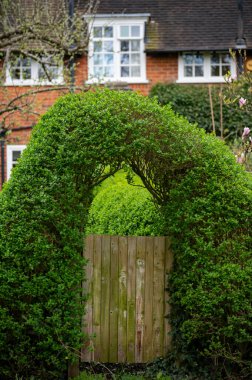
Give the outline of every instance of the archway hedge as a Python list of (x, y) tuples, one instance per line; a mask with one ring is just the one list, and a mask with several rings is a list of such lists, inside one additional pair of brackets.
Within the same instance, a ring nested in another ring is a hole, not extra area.
[(79, 285), (82, 279), (83, 261), (81, 257), (84, 229), (94, 187), (125, 164), (133, 169), (159, 204), (166, 219), (166, 232), (172, 236), (174, 256), (174, 268), (170, 281), (171, 299), (173, 310), (171, 321), (177, 365), (185, 363), (185, 357), (196, 357), (199, 367), (203, 361), (202, 356), (207, 356), (216, 370), (215, 377), (224, 369), (245, 374), (251, 365), (252, 318), (251, 207), (252, 202), (251, 179), (235, 161), (229, 150), (221, 141), (190, 124), (183, 118), (175, 115), (169, 107), (160, 107), (157, 102), (133, 93), (103, 90), (75, 95), (68, 95), (60, 99), (42, 118), (34, 130), (30, 143), (0, 196), (0, 243), (1, 265), (0, 292), (0, 379), (14, 379), (16, 374), (28, 378), (33, 375), (37, 379), (59, 379), (70, 351), (78, 350), (81, 344), (80, 325), (86, 296), (81, 299)]

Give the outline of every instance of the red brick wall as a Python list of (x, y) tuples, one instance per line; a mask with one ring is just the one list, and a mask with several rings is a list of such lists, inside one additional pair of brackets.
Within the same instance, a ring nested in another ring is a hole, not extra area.
[[(37, 121), (40, 115), (44, 114), (48, 108), (52, 105), (59, 96), (63, 95), (69, 90), (65, 89), (51, 91), (52, 87), (51, 86), (43, 87), (41, 85), (39, 89), (45, 89), (49, 90), (29, 97), (27, 102), (27, 98), (22, 98), (19, 103), (21, 107), (22, 111), (17, 111), (7, 114), (5, 122), (11, 132), (6, 138), (6, 144), (18, 145), (27, 144), (29, 140), (32, 127)], [(178, 61), (177, 54), (168, 54), (161, 56), (147, 56), (146, 63), (147, 78), (148, 82), (147, 84), (129, 84), (130, 88), (143, 94), (147, 96), (152, 86), (158, 82), (173, 82), (177, 80), (178, 66)], [(35, 89), (35, 87), (19, 86), (2, 86), (0, 89), (0, 103), (7, 102), (20, 95), (28, 91)], [(82, 56), (77, 60), (75, 68), (75, 85), (78, 86), (83, 87), (88, 77), (87, 56)], [(27, 103), (31, 106), (27, 108), (23, 106)], [(1, 164), (1, 153), (0, 155), (0, 166)], [(28, 112), (23, 112), (26, 108)], [(5, 163), (6, 161), (6, 151), (5, 153)], [(1, 187), (1, 177), (0, 179), (0, 189)]]

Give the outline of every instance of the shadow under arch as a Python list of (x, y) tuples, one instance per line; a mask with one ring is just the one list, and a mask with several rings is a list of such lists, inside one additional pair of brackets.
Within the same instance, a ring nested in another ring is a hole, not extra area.
[[(251, 271), (251, 179), (236, 162), (229, 149), (215, 137), (192, 125), (185, 119), (177, 115), (168, 107), (160, 107), (155, 101), (134, 93), (103, 90), (64, 96), (43, 116), (33, 132), (30, 143), (0, 196), (0, 252), (3, 271), (0, 286), (0, 301), (3, 320), (1, 331), (3, 338), (0, 344), (0, 374), (7, 379), (13, 377), (13, 369), (8, 367), (10, 354), (16, 373), (23, 376), (40, 373), (41, 378), (48, 378), (48, 370), (61, 372), (68, 348), (77, 350), (81, 343), (80, 322), (84, 308), (78, 301), (83, 262), (80, 256), (83, 246), (83, 233), (92, 196), (93, 188), (118, 170), (123, 163), (129, 165), (161, 206), (167, 222), (167, 232), (173, 237), (175, 258), (174, 274), (171, 279), (172, 302), (175, 313), (180, 313), (184, 318), (174, 320), (177, 350), (192, 350), (193, 342), (197, 341), (197, 352), (208, 350), (209, 357), (224, 356), (210, 342), (217, 342), (221, 333), (221, 341), (236, 351), (240, 337), (230, 337), (225, 329), (226, 313), (237, 317), (244, 301), (250, 309), (246, 288)], [(233, 282), (234, 289), (242, 289), (237, 311), (232, 300), (224, 314), (218, 313), (230, 296), (228, 281), (233, 279), (232, 273), (243, 270), (243, 277)], [(223, 297), (219, 300), (218, 280), (224, 276), (226, 281), (222, 288)], [(206, 324), (204, 317), (214, 331), (210, 334), (203, 332)], [(209, 305), (210, 313), (205, 313), (205, 303)], [(17, 339), (21, 342), (19, 347), (14, 347)], [(229, 322), (234, 329), (235, 322)]]

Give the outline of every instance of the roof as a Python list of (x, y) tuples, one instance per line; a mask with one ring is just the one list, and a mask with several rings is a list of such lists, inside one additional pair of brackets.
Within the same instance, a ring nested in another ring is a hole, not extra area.
[[(150, 52), (169, 52), (191, 50), (218, 50), (235, 49), (237, 44), (237, 40), (242, 33), (243, 28), (247, 49), (252, 49), (252, 0), (144, 0), (139, 0), (135, 2), (131, 0), (101, 0), (96, 14), (137, 14), (150, 13), (150, 20), (148, 23), (146, 33), (146, 50)], [(243, 18), (238, 8), (238, 2), (243, 3)], [(241, 23), (242, 18), (243, 19), (244, 30)], [(79, 0), (79, 6), (83, 1)]]

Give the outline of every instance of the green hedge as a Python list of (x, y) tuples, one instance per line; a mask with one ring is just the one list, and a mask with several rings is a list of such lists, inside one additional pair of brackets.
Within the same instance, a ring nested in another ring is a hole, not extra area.
[(164, 234), (164, 222), (163, 217), (157, 205), (155, 205), (148, 192), (145, 188), (134, 187), (128, 184), (122, 184), (118, 183), (107, 187), (99, 192), (94, 199), (90, 208), (88, 221), (87, 234), (101, 234), (141, 236), (158, 236)]
[(0, 285), (0, 378), (6, 380), (14, 379), (16, 375), (28, 378), (32, 375), (37, 379), (59, 379), (64, 369), (69, 350), (78, 350), (81, 344), (80, 324), (84, 308), (80, 303), (79, 286), (83, 271), (83, 262), (81, 258), (84, 231), (94, 188), (125, 163), (139, 176), (159, 205), (164, 216), (166, 232), (171, 236), (174, 255), (174, 267), (169, 283), (172, 308), (171, 316), (174, 360), (178, 369), (189, 369), (194, 361), (199, 376), (207, 358), (209, 373), (205, 379), (251, 378), (252, 356), (252, 190), (251, 177), (237, 164), (231, 152), (221, 141), (190, 124), (186, 119), (177, 115), (167, 106), (162, 107), (154, 100), (133, 93), (104, 90), (62, 97), (42, 118), (35, 130), (29, 145), (0, 196), (0, 250), (1, 262)]
[[(212, 132), (212, 122), (208, 86), (206, 85), (156, 84), (158, 85), (153, 86), (150, 92), (150, 97), (157, 96), (158, 100), (162, 105), (170, 103), (174, 111), (186, 117), (192, 123), (197, 123), (199, 127), (203, 128), (208, 132)], [(227, 105), (223, 101), (223, 123), (224, 137), (231, 141), (242, 135), (243, 128), (250, 125), (251, 117), (250, 111), (244, 108), (243, 110), (239, 109), (238, 100), (235, 103)], [(216, 132), (216, 136), (220, 136), (220, 85), (215, 85), (211, 87)], [(228, 92), (227, 85), (223, 85), (222, 97), (227, 92), (226, 96), (228, 96)]]

